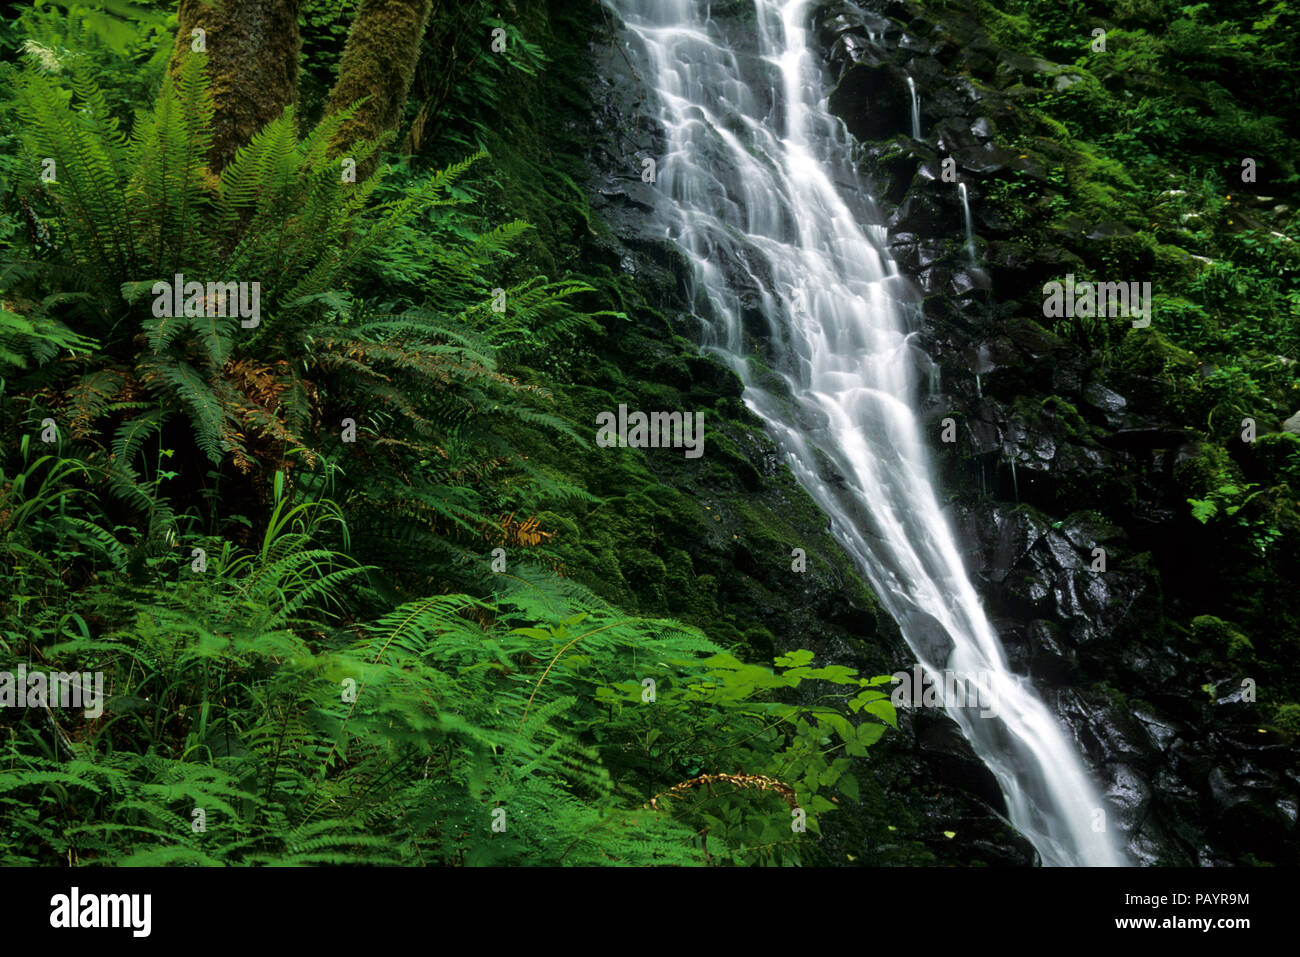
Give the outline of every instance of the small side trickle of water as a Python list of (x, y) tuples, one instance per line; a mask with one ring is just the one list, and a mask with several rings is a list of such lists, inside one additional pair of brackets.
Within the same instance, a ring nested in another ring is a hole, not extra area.
[(965, 182), (959, 182), (958, 187), (963, 209), (967, 253), (972, 265), (976, 263), (976, 257), (973, 236), (971, 216), (967, 188)]
[(911, 98), (911, 134), (914, 139), (921, 140), (921, 135), (919, 95), (913, 79), (909, 74), (907, 81)]

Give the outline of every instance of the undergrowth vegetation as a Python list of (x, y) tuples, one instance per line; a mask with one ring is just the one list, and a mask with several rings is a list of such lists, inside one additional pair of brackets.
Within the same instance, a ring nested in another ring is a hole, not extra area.
[[(551, 387), (594, 337), (624, 318), (609, 277), (558, 276), (512, 266), (534, 227), (483, 202), (505, 176), (485, 150), (493, 136), (455, 114), (467, 102), (502, 96), (501, 70), (539, 70), (542, 52), (519, 41), (508, 60), (422, 61), (403, 139), (372, 176), (350, 182), (333, 140), (350, 111), (318, 116), (343, 36), (330, 21), (353, 4), (309, 4), (303, 45), (321, 54), (304, 73), (302, 103), (265, 126), (216, 174), (208, 165), (214, 107), (203, 53), (164, 73), (175, 22), (163, 5), (111, 6), (100, 18), (77, 6), (34, 6), (1, 32), (0, 415), (6, 438), (0, 453), (0, 672), (101, 673), (102, 712), (46, 706), (0, 709), (0, 864), (767, 864), (808, 860), (822, 814), (858, 792), (852, 765), (896, 718), (881, 683), (842, 666), (813, 667), (811, 652), (790, 652), (770, 667), (743, 661), (744, 651), (677, 620), (625, 611), (563, 572), (564, 509), (601, 505), (583, 478), (525, 450), (551, 444), (571, 456), (588, 447)], [(176, 290), (182, 310), (159, 309), (159, 283), (260, 283), (258, 314), (211, 309), (212, 289)], [(436, 13), (429, 34), (450, 37), (499, 21), (462, 10)], [(426, 130), (461, 152), (430, 171), (419, 157)], [(350, 144), (347, 159), (360, 166), (381, 144)], [(491, 567), (492, 546), (511, 551), (509, 566)]]
[[(847, 766), (895, 719), (888, 695), (844, 667), (812, 668), (807, 653), (780, 658), (778, 671), (743, 663), (679, 622), (626, 617), (577, 584), (542, 573), (514, 574), (490, 596), (443, 594), (401, 603), (364, 622), (347, 615), (367, 570), (349, 558), (343, 513), (328, 499), (290, 505), (281, 488), (263, 538), (253, 552), (208, 538), (205, 567), (171, 557), (154, 564), (147, 581), (130, 588), (111, 578), (77, 592), (28, 597), (20, 630), (10, 621), (0, 644), (0, 667), (101, 671), (111, 692), (100, 717), (43, 708), (6, 727), (6, 759), (0, 779), (5, 863), (246, 864), (345, 863), (750, 863), (799, 861), (801, 836), (790, 827), (792, 807), (814, 815), (833, 806), (824, 791), (856, 793)], [(820, 703), (785, 704), (772, 694), (808, 681), (820, 684)], [(57, 511), (54, 493), (43, 491), (33, 512)], [(9, 548), (8, 556), (21, 568), (22, 550)]]

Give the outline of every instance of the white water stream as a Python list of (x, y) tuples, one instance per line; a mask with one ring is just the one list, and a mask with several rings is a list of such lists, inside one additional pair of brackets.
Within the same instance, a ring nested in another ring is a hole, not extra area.
[(969, 204), (968, 191), (965, 182), (959, 182), (958, 187), (963, 210), (963, 216), (966, 240), (965, 249), (973, 267), (976, 262), (976, 256), (973, 236), (971, 216)]
[[(765, 421), (799, 481), (830, 518), (835, 536), (868, 577), (926, 673), (980, 675), (996, 706), (996, 718), (964, 706), (947, 709), (1002, 787), (1011, 823), (1035, 845), (1045, 865), (1113, 865), (1125, 862), (1109, 830), (1093, 829), (1100, 798), (1063, 728), (1026, 680), (1013, 675), (967, 574), (952, 531), (935, 495), (915, 408), (923, 359), (917, 355), (905, 318), (890, 289), (904, 283), (884, 247), (885, 234), (851, 164), (851, 148), (842, 124), (826, 111), (827, 85), (807, 33), (810, 5), (806, 0), (754, 0), (752, 15), (715, 23), (699, 0), (607, 0), (624, 21), (628, 55), (655, 99), (668, 144), (657, 164), (663, 202), (655, 215), (692, 264), (699, 313), (707, 325), (704, 345), (726, 360), (745, 383), (744, 401)], [(770, 388), (756, 370), (755, 321), (770, 343), (765, 359), (785, 389)]]
[(920, 108), (919, 96), (914, 79), (909, 75), (907, 79), (911, 102), (911, 134), (914, 139), (921, 140)]

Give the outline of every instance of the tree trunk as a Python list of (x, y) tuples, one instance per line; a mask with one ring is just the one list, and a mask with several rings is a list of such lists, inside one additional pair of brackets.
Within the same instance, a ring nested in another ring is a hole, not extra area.
[(218, 173), (259, 130), (282, 114), (285, 107), (296, 102), (296, 84), (300, 49), (299, 12), (302, 0), (179, 0), (177, 45), (169, 67), (174, 76), (183, 57), (193, 49), (195, 28), (203, 30), (215, 110), (211, 167)]
[[(398, 127), (420, 55), (422, 39), (433, 0), (362, 0), (349, 34), (339, 67), (339, 77), (330, 95), (326, 113), (334, 113), (365, 97), (365, 102), (354, 116), (342, 125), (334, 141), (335, 149), (341, 151), (360, 141), (373, 142)], [(373, 156), (357, 170), (359, 178), (368, 175), (378, 163), (378, 156)]]

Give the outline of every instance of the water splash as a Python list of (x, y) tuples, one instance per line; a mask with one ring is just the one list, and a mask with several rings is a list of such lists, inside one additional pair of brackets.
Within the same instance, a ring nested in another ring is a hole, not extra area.
[[(827, 111), (828, 86), (807, 37), (808, 0), (754, 0), (754, 25), (723, 32), (694, 0), (606, 0), (624, 21), (641, 76), (656, 93), (665, 140), (658, 187), (672, 202), (660, 203), (657, 223), (690, 260), (693, 290), (705, 326), (704, 346), (725, 360), (745, 384), (744, 399), (779, 443), (795, 476), (830, 519), (835, 538), (864, 571), (926, 672), (985, 673), (997, 700), (997, 717), (982, 717), (976, 708), (951, 708), (949, 712), (998, 781), (1013, 825), (1032, 843), (1046, 865), (1114, 865), (1124, 861), (1111, 835), (1091, 828), (1100, 799), (1068, 737), (1026, 680), (1014, 675), (963, 566), (960, 550), (931, 485), (928, 458), (913, 405), (921, 361), (894, 294), (905, 283), (885, 248), (886, 233), (857, 176), (844, 126)], [(754, 375), (749, 358), (755, 333), (740, 320), (757, 305), (765, 331), (762, 359), (785, 386), (775, 391)]]

